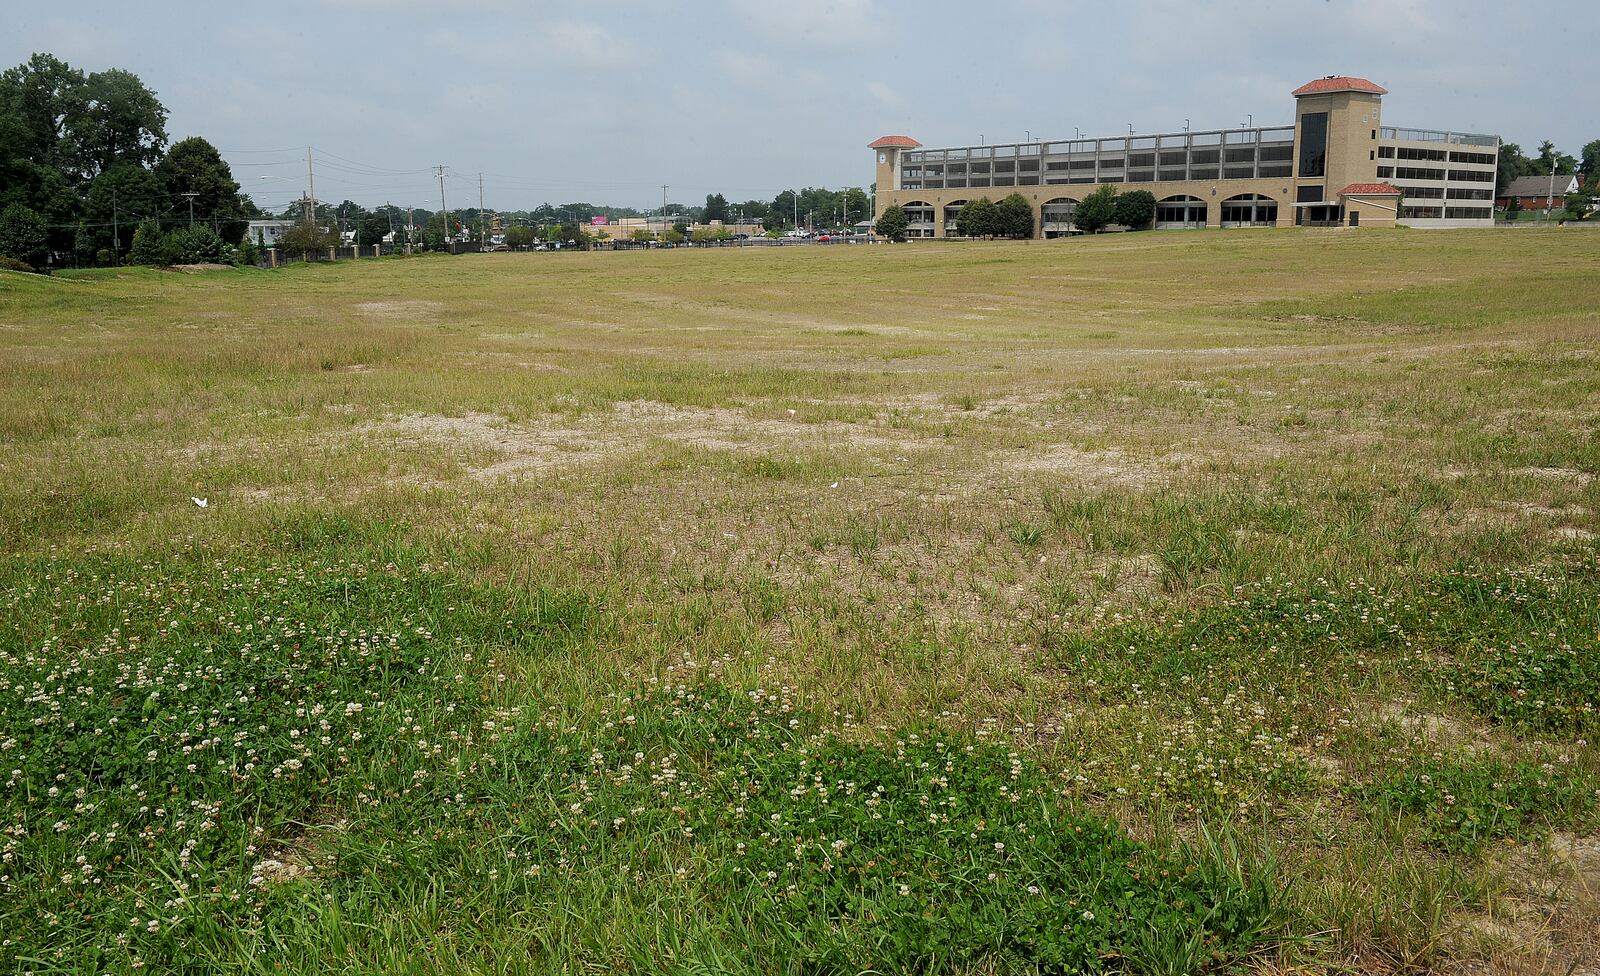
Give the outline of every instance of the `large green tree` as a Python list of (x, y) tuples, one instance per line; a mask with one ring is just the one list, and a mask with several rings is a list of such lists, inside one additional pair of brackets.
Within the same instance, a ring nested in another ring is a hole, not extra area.
[(852, 223), (870, 218), (871, 202), (866, 192), (858, 187), (852, 187), (845, 191), (844, 200), (847, 222)]
[(114, 68), (90, 74), (84, 84), (79, 118), (73, 124), (77, 180), (84, 183), (100, 172), (120, 164), (150, 166), (160, 159), (167, 140), (166, 125), (167, 112), (153, 92), (135, 75), (125, 70)]
[(1073, 222), (1078, 229), (1087, 233), (1096, 233), (1115, 220), (1116, 201), (1117, 195), (1115, 189), (1107, 183), (1086, 196), (1085, 200), (1074, 209)]
[(705, 204), (703, 211), (703, 220), (708, 223), (715, 221), (726, 221), (728, 217), (728, 206), (725, 197), (719, 193), (706, 195)]
[(908, 220), (906, 212), (899, 204), (888, 206), (879, 218), (876, 225), (876, 233), (897, 242), (905, 240), (908, 227)]
[(57, 169), (72, 187), (82, 189), (96, 174), (121, 162), (147, 166), (158, 159), (166, 142), (166, 109), (134, 74), (117, 68), (87, 75), (50, 54), (34, 54), (29, 61), (0, 73), (0, 114), (18, 122), (18, 132), (8, 138), (8, 150), (37, 165)]
[(1569, 154), (1560, 153), (1551, 140), (1544, 140), (1539, 147), (1539, 155), (1534, 161), (1536, 165), (1534, 172), (1541, 174), (1551, 173), (1553, 169), (1556, 174), (1565, 175), (1570, 175), (1576, 172), (1578, 164), (1577, 160)]
[(993, 202), (984, 197), (968, 201), (961, 209), (956, 216), (956, 230), (960, 236), (973, 238), (990, 237), (1002, 233), (1002, 229), (999, 210)]
[(99, 173), (91, 183), (83, 207), (83, 213), (93, 232), (97, 247), (112, 247), (113, 229), (119, 235), (115, 245), (116, 252), (123, 255), (127, 252), (138, 223), (144, 220), (159, 220), (164, 209), (167, 195), (165, 186), (159, 177), (147, 169), (131, 164), (120, 164)]
[(391, 231), (390, 220), (388, 215), (382, 212), (374, 211), (360, 217), (358, 225), (358, 242), (361, 246), (369, 247), (381, 244), (383, 240)]
[(77, 153), (71, 148), (73, 124), (84, 114), (84, 87), (86, 82), (83, 73), (50, 54), (36, 53), (27, 62), (0, 73), (0, 116), (14, 121), (18, 128), (16, 140), (6, 148), (18, 158), (48, 167), (65, 168)]
[(1151, 192), (1144, 190), (1136, 190), (1121, 194), (1116, 197), (1113, 218), (1114, 222), (1135, 230), (1148, 228), (1154, 220), (1156, 210), (1156, 199)]
[(1001, 200), (997, 207), (997, 235), (1015, 238), (1033, 238), (1036, 228), (1031, 204), (1019, 193), (1014, 192)]
[(0, 212), (0, 255), (36, 267), (43, 265), (46, 257), (47, 241), (45, 222), (37, 212), (20, 204), (11, 204)]
[(1595, 185), (1600, 178), (1600, 138), (1586, 144), (1582, 149), (1580, 155), (1580, 171), (1583, 175), (1586, 185)]
[(226, 243), (236, 243), (241, 240), (249, 222), (240, 200), (238, 183), (233, 179), (230, 167), (211, 143), (202, 137), (189, 137), (174, 144), (154, 169), (167, 193), (167, 210), (175, 218), (187, 220), (190, 210), (188, 194), (193, 193), (193, 211), (196, 221), (215, 225)]

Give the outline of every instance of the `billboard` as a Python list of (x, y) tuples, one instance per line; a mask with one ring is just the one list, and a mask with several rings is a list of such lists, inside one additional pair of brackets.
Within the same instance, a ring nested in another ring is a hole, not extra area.
[(605, 216), (595, 216), (591, 218), (591, 225), (608, 225), (608, 218)]

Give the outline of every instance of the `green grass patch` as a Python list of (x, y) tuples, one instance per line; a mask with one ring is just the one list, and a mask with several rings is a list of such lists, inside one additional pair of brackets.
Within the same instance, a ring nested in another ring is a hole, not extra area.
[[(1112, 822), (1076, 808), (1056, 780), (1004, 742), (927, 727), (883, 738), (823, 725), (785, 689), (741, 691), (711, 679), (647, 687), (571, 713), (567, 701), (530, 698), (507, 674), (508, 662), (551, 653), (599, 628), (596, 603), (577, 594), (486, 589), (400, 545), (356, 540), (345, 526), (312, 523), (289, 535), (284, 548), (250, 557), (193, 551), (151, 560), (98, 556), (10, 562), (3, 567), (0, 698), (5, 766), (0, 968), (322, 971), (430, 958), (443, 969), (480, 968), (489, 953), (530, 953), (554, 968), (611, 964), (652, 971), (721, 967), (750, 972), (950, 971), (1190, 971), (1235, 961), (1276, 936), (1280, 897), (1266, 865), (1249, 866), (1221, 840), (1163, 850), (1133, 841)], [(762, 613), (775, 613), (782, 598), (769, 583), (752, 591)]]
[(1381, 816), (1413, 822), (1423, 842), (1450, 853), (1477, 855), (1491, 842), (1503, 840), (1530, 841), (1546, 835), (1552, 825), (1571, 825), (1595, 806), (1595, 786), (1549, 767), (1519, 761), (1430, 759), (1415, 763), (1375, 784), (1356, 790), (1357, 797)]

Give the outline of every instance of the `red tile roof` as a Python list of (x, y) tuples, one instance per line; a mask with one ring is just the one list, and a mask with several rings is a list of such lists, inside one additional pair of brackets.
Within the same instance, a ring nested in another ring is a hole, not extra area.
[(1340, 191), (1340, 195), (1400, 195), (1401, 191), (1397, 187), (1385, 182), (1378, 182), (1374, 183), (1352, 183)]
[(869, 144), (868, 148), (876, 149), (887, 148), (919, 148), (922, 144), (909, 136), (901, 135), (886, 135)]
[(1291, 92), (1294, 97), (1352, 91), (1382, 95), (1387, 93), (1386, 89), (1368, 80), (1350, 76), (1329, 76), (1309, 82)]

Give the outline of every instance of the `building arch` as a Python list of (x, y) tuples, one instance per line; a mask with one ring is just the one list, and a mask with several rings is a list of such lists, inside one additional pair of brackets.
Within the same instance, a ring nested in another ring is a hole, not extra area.
[(1072, 219), (1076, 208), (1082, 201), (1066, 196), (1058, 196), (1044, 202), (1040, 207), (1039, 216), (1041, 235), (1045, 238), (1067, 236), (1077, 231)]
[(960, 211), (969, 201), (965, 199), (959, 199), (948, 202), (943, 205), (943, 213), (944, 233), (946, 237), (952, 237), (959, 236), (956, 230), (957, 220)]
[(1257, 193), (1243, 193), (1225, 199), (1220, 203), (1221, 215), (1220, 222), (1222, 227), (1249, 227), (1272, 226), (1278, 222), (1278, 202), (1272, 197)]
[(921, 200), (900, 204), (907, 217), (907, 237), (935, 237), (935, 210), (932, 204)]
[(1155, 220), (1155, 225), (1158, 229), (1201, 228), (1206, 226), (1207, 206), (1204, 200), (1187, 194), (1180, 194), (1167, 197), (1157, 201)]

